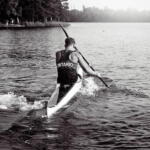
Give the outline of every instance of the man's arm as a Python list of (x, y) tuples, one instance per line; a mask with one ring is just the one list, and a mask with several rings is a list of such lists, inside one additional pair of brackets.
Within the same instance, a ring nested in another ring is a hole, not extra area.
[(74, 60), (75, 59), (75, 55), (76, 55), (76, 59), (78, 59), (78, 61), (83, 70), (88, 74), (88, 75), (97, 77), (101, 77), (99, 72), (93, 71), (89, 66), (84, 60), (82, 56), (77, 52), (73, 52), (75, 53), (71, 56), (74, 56)]

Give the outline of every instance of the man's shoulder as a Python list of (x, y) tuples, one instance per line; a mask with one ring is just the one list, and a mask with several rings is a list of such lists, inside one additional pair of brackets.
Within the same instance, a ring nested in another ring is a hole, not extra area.
[(65, 51), (63, 50), (58, 50), (60, 51), (56, 51), (56, 62), (58, 62), (59, 61), (61, 57), (62, 51)]
[(79, 57), (79, 53), (76, 51), (74, 51), (70, 54), (75, 57)]
[(62, 55), (60, 54), (65, 50), (58, 50), (60, 51), (56, 51), (56, 56)]
[(65, 50), (60, 50), (56, 51), (56, 53), (60, 53), (64, 51)]
[(78, 52), (77, 51), (73, 51), (73, 53), (72, 51), (69, 57), (70, 59), (71, 60), (76, 63), (78, 62), (79, 56)]

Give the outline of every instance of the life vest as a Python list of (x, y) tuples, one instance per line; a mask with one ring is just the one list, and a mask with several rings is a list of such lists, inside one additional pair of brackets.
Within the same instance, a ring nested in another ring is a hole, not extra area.
[(56, 60), (58, 75), (57, 82), (61, 84), (71, 84), (75, 83), (78, 79), (78, 75), (79, 76), (77, 72), (77, 69), (78, 63), (75, 63), (70, 60), (69, 57), (72, 52), (72, 51), (69, 50), (65, 51), (67, 50), (63, 50), (56, 53)]

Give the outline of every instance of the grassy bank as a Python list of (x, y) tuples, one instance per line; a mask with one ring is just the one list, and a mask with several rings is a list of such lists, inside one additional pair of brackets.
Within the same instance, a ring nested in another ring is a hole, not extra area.
[(22, 29), (37, 28), (47, 28), (54, 27), (58, 27), (59, 25), (60, 24), (65, 27), (71, 25), (69, 23), (63, 22), (59, 22), (51, 21), (53, 22), (48, 22), (44, 23), (40, 22), (25, 22), (21, 24), (6, 24), (0, 23), (0, 29)]

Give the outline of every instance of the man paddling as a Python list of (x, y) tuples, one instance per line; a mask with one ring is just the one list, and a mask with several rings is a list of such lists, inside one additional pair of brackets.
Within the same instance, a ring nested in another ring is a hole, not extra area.
[(83, 58), (75, 48), (75, 41), (73, 38), (69, 37), (65, 39), (65, 50), (63, 50), (56, 52), (56, 62), (58, 74), (57, 82), (60, 84), (59, 94), (57, 104), (61, 99), (70, 89), (76, 82), (81, 81), (81, 80), (83, 77), (83, 75), (82, 70), (88, 74), (86, 75), (97, 77), (99, 78), (100, 77), (100, 73), (97, 72), (92, 70), (87, 64)]

